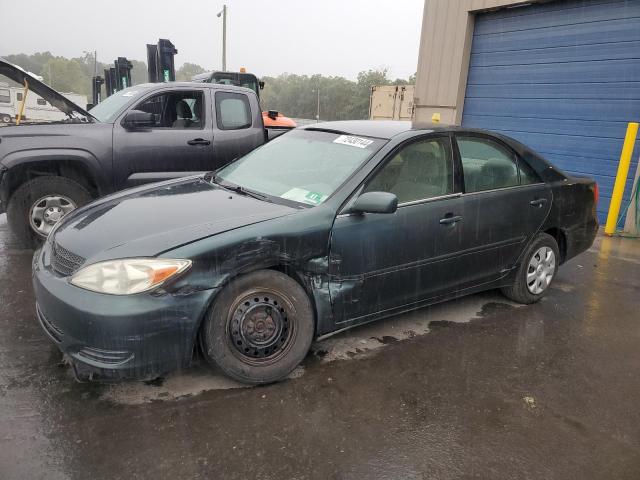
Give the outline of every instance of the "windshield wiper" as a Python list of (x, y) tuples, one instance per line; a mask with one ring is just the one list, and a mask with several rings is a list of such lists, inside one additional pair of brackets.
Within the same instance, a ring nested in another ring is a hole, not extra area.
[(231, 182), (222, 179), (216, 175), (212, 179), (213, 182), (218, 185), (227, 190), (229, 190), (239, 194), (265, 201), (271, 201), (267, 195), (251, 190), (245, 188), (241, 186)]

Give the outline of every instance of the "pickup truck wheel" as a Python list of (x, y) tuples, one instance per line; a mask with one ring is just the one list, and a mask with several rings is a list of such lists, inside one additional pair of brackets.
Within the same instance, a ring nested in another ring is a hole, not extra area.
[(240, 277), (234, 280), (221, 291), (207, 315), (201, 333), (201, 340), (205, 357), (229, 376), (243, 383), (256, 384), (271, 383), (285, 378), (304, 358), (308, 352), (314, 335), (314, 314), (308, 295), (297, 282), (281, 272), (268, 270), (260, 270)]
[(515, 283), (511, 286), (502, 289), (503, 294), (510, 299), (523, 304), (530, 304), (539, 301), (547, 292), (557, 272), (559, 256), (559, 249), (556, 240), (551, 236), (545, 233), (539, 233), (523, 255), (523, 260), (518, 270)]
[(92, 198), (90, 194), (82, 185), (68, 178), (56, 176), (41, 176), (24, 183), (15, 191), (9, 200), (7, 211), (8, 222), (13, 232), (26, 247), (35, 247), (44, 240), (55, 224), (65, 215), (76, 208), (90, 202)]
[(12, 122), (11, 116), (4, 114), (6, 115), (2, 115), (1, 119), (2, 123), (6, 123), (8, 124)]

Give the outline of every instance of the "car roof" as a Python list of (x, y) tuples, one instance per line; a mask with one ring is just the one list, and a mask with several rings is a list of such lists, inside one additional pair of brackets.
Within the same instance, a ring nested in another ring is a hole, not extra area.
[(347, 121), (336, 121), (319, 123), (306, 125), (300, 128), (307, 130), (329, 130), (346, 134), (372, 137), (384, 139), (390, 139), (397, 135), (410, 131), (421, 131), (428, 133), (438, 131), (445, 131), (460, 130), (460, 128), (455, 126), (418, 122), (386, 120), (351, 120)]
[(160, 87), (173, 88), (178, 87), (199, 88), (224, 89), (238, 90), (239, 91), (256, 93), (252, 89), (233, 85), (218, 84), (203, 82), (198, 82), (175, 81), (171, 82), (145, 83), (134, 85), (128, 88), (151, 88)]

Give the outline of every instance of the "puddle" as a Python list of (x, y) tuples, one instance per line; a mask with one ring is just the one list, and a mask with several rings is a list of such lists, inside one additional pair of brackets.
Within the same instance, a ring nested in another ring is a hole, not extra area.
[[(467, 323), (507, 309), (519, 308), (523, 306), (509, 301), (496, 292), (487, 292), (436, 305), (405, 314), (399, 315), (346, 331), (312, 345), (311, 355), (320, 358), (322, 362), (343, 361), (366, 358), (377, 353), (383, 347), (429, 333), (431, 324), (442, 326), (453, 323)], [(152, 382), (131, 382), (105, 386), (100, 399), (120, 404), (133, 405), (162, 401), (172, 401), (195, 396), (207, 391), (246, 388), (250, 386), (236, 382), (203, 364), (186, 371), (169, 375), (160, 381)], [(306, 368), (302, 364), (288, 378), (294, 380), (304, 375)]]

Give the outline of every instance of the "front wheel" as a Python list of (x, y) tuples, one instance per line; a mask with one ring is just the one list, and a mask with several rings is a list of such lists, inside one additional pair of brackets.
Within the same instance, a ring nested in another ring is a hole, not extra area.
[(28, 247), (35, 247), (44, 240), (55, 224), (64, 216), (75, 209), (90, 202), (92, 198), (89, 192), (80, 184), (68, 178), (57, 176), (41, 176), (24, 183), (13, 193), (8, 203), (7, 216), (10, 227), (22, 244)]
[(281, 272), (269, 270), (260, 270), (240, 277), (234, 280), (221, 291), (207, 315), (201, 334), (201, 340), (206, 358), (219, 367), (229, 376), (244, 383), (255, 384), (271, 383), (285, 378), (304, 358), (308, 352), (314, 335), (314, 315), (310, 300), (304, 289), (294, 280)]
[(523, 255), (523, 260), (516, 275), (515, 283), (511, 286), (502, 289), (503, 294), (510, 299), (522, 304), (530, 304), (539, 301), (547, 292), (557, 272), (559, 258), (559, 250), (556, 240), (551, 236), (545, 233), (539, 233)]

